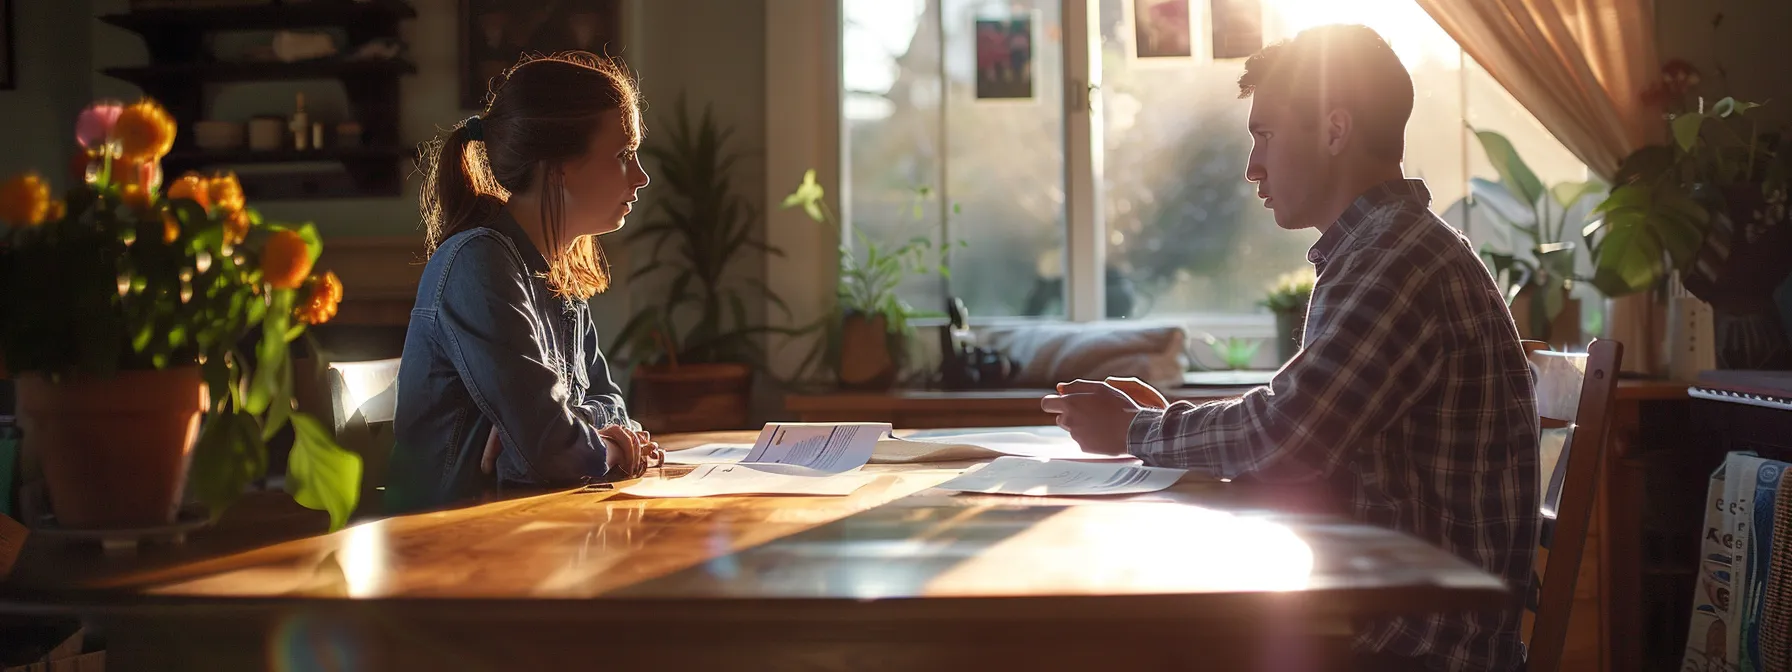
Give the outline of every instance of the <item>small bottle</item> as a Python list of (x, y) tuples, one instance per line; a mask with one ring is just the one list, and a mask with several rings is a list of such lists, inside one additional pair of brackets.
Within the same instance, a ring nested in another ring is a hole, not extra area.
[(296, 94), (296, 104), (295, 111), (290, 121), (289, 127), (294, 135), (295, 149), (301, 151), (307, 150), (310, 144), (311, 124), (307, 113), (304, 108), (304, 94), (301, 92)]

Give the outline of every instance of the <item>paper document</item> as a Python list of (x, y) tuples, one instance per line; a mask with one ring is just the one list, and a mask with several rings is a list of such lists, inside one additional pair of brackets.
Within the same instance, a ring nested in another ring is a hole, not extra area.
[(1158, 491), (1173, 485), (1185, 474), (1187, 470), (1117, 464), (1089, 463), (1004, 456), (936, 487), (952, 491), (1041, 496), (1130, 494)]
[(1138, 462), (1131, 455), (1108, 455), (1083, 452), (1078, 444), (1067, 435), (1058, 437), (1025, 432), (981, 432), (954, 436), (936, 436), (927, 438), (883, 439), (878, 442), (871, 458), (871, 463), (912, 463), (981, 460), (1005, 455), (1096, 462)]
[(751, 451), (741, 459), (741, 463), (789, 465), (829, 473), (845, 472), (867, 464), (879, 439), (890, 434), (891, 425), (884, 423), (768, 423), (763, 429)]
[(823, 495), (841, 496), (847, 495), (872, 481), (876, 475), (860, 473), (808, 476), (766, 472), (744, 465), (705, 464), (683, 476), (669, 479), (644, 479), (622, 490), (626, 494), (644, 497), (701, 497), (723, 495), (764, 494)]
[(741, 461), (754, 447), (750, 444), (717, 444), (702, 444), (692, 448), (667, 452), (665, 461), (669, 464), (697, 465), (702, 464), (729, 464)]

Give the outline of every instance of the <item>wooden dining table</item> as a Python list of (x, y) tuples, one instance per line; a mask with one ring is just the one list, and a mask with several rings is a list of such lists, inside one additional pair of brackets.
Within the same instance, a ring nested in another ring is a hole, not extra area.
[[(281, 496), (253, 497), (183, 544), (146, 548), (129, 555), (30, 537), (11, 575), (0, 581), (0, 614), (78, 617), (102, 630), (113, 669), (550, 669), (881, 670), (1100, 669), (1344, 670), (1352, 624), (1361, 619), (1501, 607), (1508, 593), (1497, 577), (1413, 538), (1322, 512), (1291, 510), (1291, 497), (1266, 487), (1189, 477), (1164, 492), (1125, 496), (1068, 498), (951, 493), (933, 488), (968, 468), (969, 463), (863, 466), (876, 480), (847, 496), (730, 496), (657, 500), (586, 487), (365, 522), (322, 535), (316, 513), (297, 509)], [(753, 432), (662, 436), (669, 450), (715, 442), (752, 442)], [(646, 478), (677, 478), (685, 467)]]

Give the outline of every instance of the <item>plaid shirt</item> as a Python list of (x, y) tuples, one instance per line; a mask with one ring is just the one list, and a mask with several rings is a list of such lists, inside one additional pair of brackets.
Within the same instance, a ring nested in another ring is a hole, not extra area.
[(1204, 470), (1226, 477), (1254, 474), (1268, 478), (1321, 479), (1349, 502), (1353, 515), (1364, 522), (1405, 532), (1451, 552), (1505, 580), (1512, 591), (1508, 607), (1502, 612), (1418, 615), (1358, 624), (1356, 648), (1426, 658), (1430, 667), (1448, 670), (1507, 670), (1523, 659), (1520, 624), (1534, 559), (1539, 510), (1539, 428), (1531, 376), (1512, 317), (1492, 279), (1465, 238), (1427, 210), (1431, 195), (1419, 179), (1381, 183), (1357, 199), (1308, 253), (1318, 272), (1301, 351), (1268, 384), (1236, 399), (1197, 405), (1179, 401), (1163, 411), (1141, 411), (1130, 427), (1129, 450), (1147, 464)]

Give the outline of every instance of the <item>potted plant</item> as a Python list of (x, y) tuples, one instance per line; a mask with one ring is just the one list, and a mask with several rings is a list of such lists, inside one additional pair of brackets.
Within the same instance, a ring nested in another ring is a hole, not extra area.
[(1577, 244), (1568, 238), (1580, 232), (1569, 227), (1571, 214), (1605, 188), (1598, 181), (1569, 181), (1546, 187), (1502, 134), (1478, 129), (1476, 135), (1500, 179), (1497, 183), (1481, 178), (1471, 178), (1471, 203), (1477, 216), (1484, 216), (1525, 237), (1522, 249), (1506, 252), (1484, 245), (1481, 251), (1496, 279), (1503, 280), (1506, 299), (1523, 338), (1560, 343), (1578, 343), (1580, 338), (1580, 301), (1569, 296), (1574, 288)]
[(750, 417), (749, 401), (753, 372), (765, 366), (761, 335), (781, 330), (752, 322), (746, 307), (749, 301), (768, 300), (788, 313), (788, 309), (761, 279), (732, 273), (746, 251), (782, 257), (782, 251), (765, 243), (757, 234), (761, 215), (734, 191), (729, 177), (739, 157), (728, 145), (732, 131), (718, 126), (707, 109), (694, 123), (682, 99), (660, 141), (645, 147), (643, 153), (659, 162), (656, 178), (664, 193), (645, 222), (630, 229), (629, 241), (652, 244), (648, 261), (631, 275), (634, 282), (658, 277), (667, 283), (665, 293), (635, 313), (619, 332), (616, 343), (622, 360), (634, 363), (631, 385), (635, 418), (654, 432), (674, 432), (745, 428)]
[(1587, 230), (1589, 240), (1598, 235), (1594, 283), (1610, 296), (1653, 290), (1675, 271), (1687, 290), (1713, 308), (1719, 368), (1792, 368), (1792, 349), (1773, 302), (1773, 293), (1792, 273), (1792, 221), (1787, 208), (1788, 177), (1792, 172), (1792, 148), (1777, 134), (1763, 132), (1757, 119), (1759, 104), (1723, 97), (1712, 102), (1698, 94), (1699, 74), (1689, 64), (1676, 60), (1664, 65), (1661, 84), (1650, 91), (1651, 101), (1663, 105), (1671, 142), (1643, 147), (1624, 159), (1611, 192), (1596, 210), (1603, 217)]
[(1268, 295), (1262, 303), (1275, 316), (1277, 352), (1278, 357), (1285, 362), (1291, 359), (1301, 347), (1306, 314), (1316, 278), (1313, 266), (1304, 266), (1299, 269), (1280, 275), (1272, 285)]
[(128, 105), (101, 101), (81, 113), (76, 123), (79, 150), (64, 199), (52, 199), (49, 185), (37, 172), (14, 176), (0, 185), (0, 355), (17, 382), (19, 418), (29, 467), (41, 469), (57, 526), (86, 529), (155, 526), (173, 522), (187, 489), (217, 516), (267, 469), (266, 441), (288, 424), (295, 435), (285, 487), (302, 506), (328, 511), (333, 528), (342, 526), (357, 502), (360, 457), (337, 446), (325, 425), (294, 408), (289, 343), (333, 314), (343, 291), (335, 275), (310, 273), (322, 244), (313, 226), (266, 223), (246, 202), (234, 174), (184, 175), (161, 192), (160, 160), (174, 144), (175, 122), (153, 99)]
[[(942, 313), (917, 310), (900, 297), (897, 289), (908, 276), (937, 273), (950, 277), (945, 261), (946, 246), (936, 246), (930, 236), (916, 236), (895, 247), (880, 245), (855, 230), (859, 253), (844, 243), (839, 248), (839, 274), (835, 306), (819, 326), (826, 331), (826, 337), (800, 368), (801, 372), (824, 360), (835, 365), (841, 387), (884, 390), (894, 385), (907, 364), (908, 344), (915, 334), (911, 319)], [(799, 186), (781, 203), (783, 208), (800, 207), (813, 221), (838, 228), (831, 209), (826, 205), (824, 189), (815, 182), (815, 170), (808, 170)], [(915, 219), (921, 216), (921, 203), (932, 196), (927, 188), (916, 189)]]

